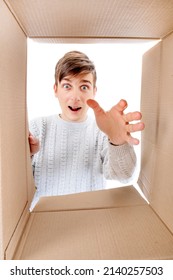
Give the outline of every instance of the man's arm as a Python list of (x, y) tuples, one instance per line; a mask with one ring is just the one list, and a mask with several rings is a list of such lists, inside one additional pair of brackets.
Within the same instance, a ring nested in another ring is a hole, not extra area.
[[(95, 100), (89, 99), (87, 102), (88, 106), (92, 108), (94, 112), (96, 121), (98, 126), (100, 130), (104, 132), (107, 136), (102, 155), (104, 159), (103, 164), (103, 173), (107, 179), (113, 179), (118, 180), (124, 183), (129, 181), (133, 177), (136, 166), (136, 160), (137, 160), (133, 145), (139, 144), (139, 139), (132, 137), (131, 133), (143, 130), (145, 126), (143, 122), (141, 122), (142, 114), (139, 112), (134, 112), (125, 114), (125, 110), (127, 107), (127, 103), (125, 100), (121, 100), (114, 106), (108, 111), (104, 111), (100, 106)], [(137, 123), (129, 123), (135, 121)]]

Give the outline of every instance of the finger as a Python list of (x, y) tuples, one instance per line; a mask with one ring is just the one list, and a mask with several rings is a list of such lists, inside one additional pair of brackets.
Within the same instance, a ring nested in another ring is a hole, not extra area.
[(119, 111), (119, 112), (123, 112), (127, 107), (128, 105), (126, 100), (122, 99), (113, 107), (113, 108)]
[(98, 102), (93, 99), (88, 99), (87, 102), (88, 106), (94, 110), (94, 112), (96, 115), (99, 114), (105, 113), (105, 112), (100, 106)]
[(137, 120), (141, 120), (142, 116), (143, 115), (139, 112), (137, 111), (135, 112), (131, 112), (124, 115), (124, 118), (125, 122), (129, 122)]
[(145, 126), (143, 122), (138, 122), (140, 123), (132, 124), (128, 124), (126, 125), (126, 129), (128, 133), (134, 133), (132, 132), (142, 131), (143, 130)]
[(127, 140), (128, 143), (132, 145), (138, 145), (140, 143), (139, 139), (135, 138), (130, 135), (128, 135)]
[(134, 137), (132, 137), (130, 133), (127, 133), (127, 137), (126, 140), (129, 144), (134, 145), (138, 145), (140, 143), (139, 139), (138, 139)]
[(29, 140), (30, 144), (35, 145), (37, 145), (39, 142), (39, 140), (32, 135), (30, 133), (29, 138)]
[(31, 132), (29, 130), (29, 134), (28, 138), (32, 141), (34, 138), (35, 140), (35, 138)]

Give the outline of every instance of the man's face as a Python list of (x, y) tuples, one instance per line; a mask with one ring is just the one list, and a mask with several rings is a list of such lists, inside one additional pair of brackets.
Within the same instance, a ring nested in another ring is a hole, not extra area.
[(90, 74), (81, 74), (77, 76), (67, 76), (60, 81), (62, 82), (58, 82), (58, 85), (54, 85), (55, 96), (58, 98), (60, 106), (62, 110), (62, 114), (61, 115), (62, 119), (66, 120), (67, 121), (77, 122), (81, 122), (85, 120), (87, 115), (88, 108), (89, 108), (86, 102), (89, 99), (94, 99), (96, 91), (96, 87), (94, 86), (92, 73), (88, 73)]

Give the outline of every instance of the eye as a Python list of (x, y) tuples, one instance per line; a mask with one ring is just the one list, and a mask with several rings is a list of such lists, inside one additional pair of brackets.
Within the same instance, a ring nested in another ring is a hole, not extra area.
[(85, 91), (89, 89), (87, 85), (82, 85), (81, 88), (84, 92)]
[(70, 84), (66, 83), (61, 86), (65, 89), (70, 89), (71, 88)]

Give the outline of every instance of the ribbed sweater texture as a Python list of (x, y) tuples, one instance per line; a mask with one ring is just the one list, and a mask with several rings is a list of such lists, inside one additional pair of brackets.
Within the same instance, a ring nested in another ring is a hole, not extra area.
[(76, 193), (104, 189), (106, 186), (106, 179), (116, 179), (126, 184), (133, 174), (136, 164), (136, 156), (133, 148), (130, 144), (126, 144), (119, 146), (114, 146), (110, 144), (106, 135), (98, 128), (94, 119), (90, 116), (83, 122), (69, 122), (62, 119), (57, 115), (51, 115), (53, 116), (41, 117), (30, 122), (30, 130), (33, 135), (39, 139), (40, 143), (40, 151), (32, 157), (33, 174), (35, 182), (36, 190), (31, 206), (31, 211), (41, 196), (52, 196)]

